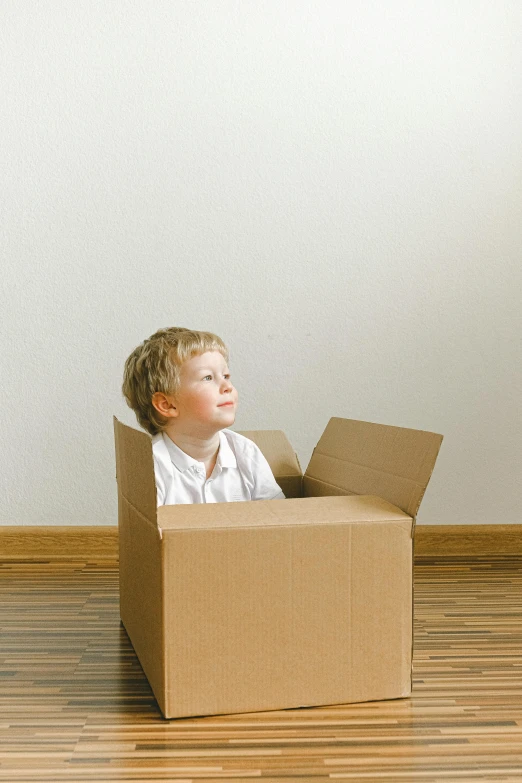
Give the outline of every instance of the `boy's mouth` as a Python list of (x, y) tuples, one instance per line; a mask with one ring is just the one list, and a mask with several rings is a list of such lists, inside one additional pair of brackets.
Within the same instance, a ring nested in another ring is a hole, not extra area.
[(220, 407), (229, 406), (233, 406), (234, 404), (234, 402), (230, 401), (223, 403), (217, 406)]

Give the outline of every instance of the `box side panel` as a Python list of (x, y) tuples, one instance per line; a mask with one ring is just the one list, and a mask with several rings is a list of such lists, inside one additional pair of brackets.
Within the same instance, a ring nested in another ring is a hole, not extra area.
[(411, 591), (411, 529), (390, 523), (348, 524), (196, 531), (165, 531), (166, 575), (165, 599), (170, 632), (166, 642), (168, 694), (167, 717), (229, 713), (343, 703), (400, 697), (410, 693), (412, 608)]
[(300, 498), (303, 494), (303, 478), (301, 475), (297, 476), (293, 475), (294, 476), (279, 476), (275, 478), (286, 498)]
[(142, 514), (152, 523), (156, 525), (156, 491), (151, 439), (146, 433), (136, 430), (121, 423), (114, 416), (114, 427), (116, 454), (116, 471), (119, 492)]
[(261, 431), (242, 431), (239, 433), (255, 442), (267, 460), (276, 479), (280, 484), (279, 479), (284, 479), (292, 477), (302, 477), (302, 472), (297, 457), (290, 443), (282, 431), (266, 430)]
[(443, 436), (433, 433), (332, 417), (313, 453), (304, 476), (350, 494), (375, 495), (382, 497), (403, 510), (412, 517), (416, 515), (433, 470)]
[(311, 477), (305, 474), (303, 478), (303, 497), (329, 497), (342, 495), (344, 496), (348, 495), (355, 496), (356, 494), (340, 487)]
[(161, 709), (165, 713), (165, 697), (163, 638), (162, 558), (160, 532), (119, 494), (119, 541), (120, 547), (119, 568), (120, 590), (120, 615), (128, 635)]

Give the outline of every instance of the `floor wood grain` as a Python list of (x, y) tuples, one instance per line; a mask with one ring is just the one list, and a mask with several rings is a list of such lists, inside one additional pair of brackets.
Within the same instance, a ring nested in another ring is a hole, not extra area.
[(416, 781), (435, 782), (522, 781), (522, 556), (462, 557), (419, 557), (415, 569), (415, 624), (414, 691), (411, 699), (308, 709), (166, 721), (162, 718), (127, 637), (119, 622), (117, 563), (106, 560), (66, 561), (6, 561), (0, 564), (0, 781), (15, 783), (98, 781), (230, 781), (260, 779), (264, 781)]

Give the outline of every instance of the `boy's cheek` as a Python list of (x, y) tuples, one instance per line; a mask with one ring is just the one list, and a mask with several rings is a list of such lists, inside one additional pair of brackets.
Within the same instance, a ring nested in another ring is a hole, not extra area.
[(197, 416), (204, 416), (209, 414), (209, 412), (213, 410), (216, 404), (209, 400), (210, 401), (199, 401), (194, 410)]

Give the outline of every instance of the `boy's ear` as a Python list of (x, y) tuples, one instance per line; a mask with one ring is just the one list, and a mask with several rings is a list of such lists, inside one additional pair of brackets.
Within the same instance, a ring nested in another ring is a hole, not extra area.
[(157, 411), (164, 417), (169, 418), (173, 418), (178, 416), (178, 411), (176, 407), (174, 398), (170, 395), (166, 395), (161, 392), (155, 392), (152, 397), (152, 404)]

